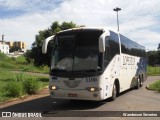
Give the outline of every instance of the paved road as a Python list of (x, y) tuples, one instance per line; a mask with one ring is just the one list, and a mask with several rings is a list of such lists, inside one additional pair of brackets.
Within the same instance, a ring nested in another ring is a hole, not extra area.
[[(106, 112), (99, 112), (102, 111), (160, 111), (160, 93), (153, 91), (147, 90), (145, 87), (149, 84), (157, 80), (160, 80), (160, 76), (156, 76), (154, 77), (148, 77), (148, 79), (143, 85), (143, 87), (138, 90), (132, 89), (127, 91), (123, 93), (114, 101), (106, 100), (102, 102), (82, 101), (74, 101), (66, 100), (54, 99), (54, 100), (49, 97), (48, 90), (44, 90), (43, 92), (38, 95), (29, 97), (24, 100), (20, 100), (5, 104), (6, 105), (0, 105), (0, 112), (4, 111), (17, 112), (38, 112), (43, 113), (48, 116), (71, 116), (75, 116), (79, 117), (84, 116), (88, 117), (88, 116), (92, 117), (93, 116), (106, 116), (103, 114), (109, 114)], [(112, 113), (108, 113), (110, 114), (114, 116), (114, 115), (119, 114), (118, 112), (114, 112)], [(122, 118), (123, 117), (119, 118), (117, 119), (122, 119)], [(123, 119), (127, 119), (128, 118), (123, 118)], [(60, 119), (62, 118), (57, 118)]]

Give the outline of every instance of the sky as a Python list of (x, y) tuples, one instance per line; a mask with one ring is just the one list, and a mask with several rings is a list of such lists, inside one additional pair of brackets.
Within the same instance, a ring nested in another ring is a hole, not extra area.
[(35, 40), (35, 35), (41, 30), (49, 28), (51, 24), (55, 21), (59, 21), (60, 24), (64, 21), (68, 22), (72, 21), (78, 25), (84, 25), (87, 27), (107, 27), (111, 28), (117, 32), (116, 13), (113, 9), (117, 7), (122, 9), (119, 13), (120, 33), (142, 45), (146, 48), (147, 51), (152, 50), (157, 50), (158, 45), (160, 42), (160, 0), (100, 0), (0, 0), (0, 35), (5, 34), (5, 41), (25, 41), (27, 44), (27, 49), (31, 48), (32, 44)]

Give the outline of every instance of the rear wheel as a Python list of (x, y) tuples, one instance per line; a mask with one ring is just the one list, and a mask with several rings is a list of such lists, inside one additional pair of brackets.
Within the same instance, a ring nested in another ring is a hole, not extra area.
[(136, 88), (137, 89), (141, 88), (140, 87), (140, 83), (141, 85), (140, 80), (140, 78), (138, 76)]
[(117, 95), (117, 88), (115, 82), (113, 86), (113, 87), (111, 100), (114, 101), (116, 99)]
[(140, 80), (140, 87), (144, 86), (143, 85), (143, 81), (142, 83), (143, 79), (143, 74)]

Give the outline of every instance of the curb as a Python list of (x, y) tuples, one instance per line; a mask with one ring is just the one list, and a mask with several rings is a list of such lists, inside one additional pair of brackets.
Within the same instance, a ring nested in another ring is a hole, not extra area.
[(159, 93), (160, 93), (159, 91), (155, 90), (149, 88), (149, 86), (144, 87), (148, 90), (155, 91)]
[(149, 88), (149, 86), (144, 87), (148, 90), (153, 90)]

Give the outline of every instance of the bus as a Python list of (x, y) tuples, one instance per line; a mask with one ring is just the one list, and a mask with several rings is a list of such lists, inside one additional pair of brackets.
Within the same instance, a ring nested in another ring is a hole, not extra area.
[(107, 29), (103, 28), (89, 28), (86, 27), (82, 28), (76, 28), (65, 30), (59, 32), (55, 35), (49, 37), (43, 42), (42, 51), (45, 55), (47, 52), (47, 48), (49, 41), (52, 41), (52, 51), (48, 51), (52, 54), (50, 70), (49, 83), (49, 91), (52, 98), (67, 99), (82, 100), (86, 100), (99, 101), (104, 100), (108, 98), (115, 100), (118, 94), (124, 91), (133, 87), (138, 88), (142, 86), (146, 78), (146, 56), (145, 47), (129, 39), (123, 35)]

